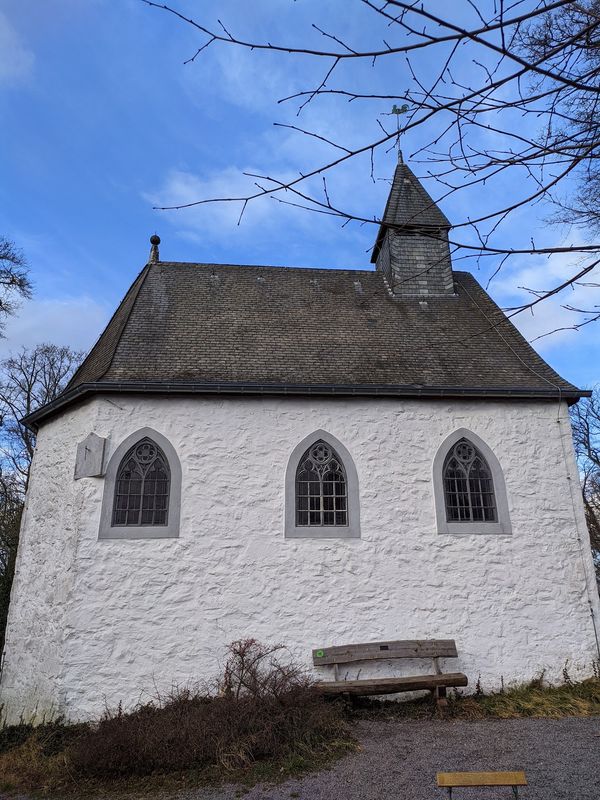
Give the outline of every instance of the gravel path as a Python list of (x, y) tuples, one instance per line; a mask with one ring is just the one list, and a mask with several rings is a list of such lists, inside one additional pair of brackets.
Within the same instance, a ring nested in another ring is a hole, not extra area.
[[(435, 788), (436, 771), (525, 769), (530, 784), (519, 792), (522, 800), (600, 800), (600, 718), (590, 718), (495, 720), (480, 722), (449, 721), (361, 722), (359, 728), (362, 751), (345, 758), (330, 769), (275, 786), (256, 786), (243, 796), (245, 800), (389, 800), (446, 800), (446, 791)], [(240, 797), (239, 787), (229, 786), (218, 789), (203, 789), (178, 793), (177, 800), (233, 800)], [(468, 790), (455, 790), (454, 800), (512, 800), (511, 789)]]

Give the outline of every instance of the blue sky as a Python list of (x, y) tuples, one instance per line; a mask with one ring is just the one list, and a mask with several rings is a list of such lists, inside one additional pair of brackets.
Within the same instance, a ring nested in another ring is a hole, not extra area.
[[(377, 117), (389, 111), (389, 105), (315, 101), (298, 119), (295, 104), (276, 104), (276, 99), (319, 83), (324, 64), (212, 46), (192, 64), (184, 65), (201, 41), (192, 29), (137, 0), (5, 0), (0, 4), (0, 232), (23, 248), (31, 266), (35, 295), (8, 324), (0, 354), (46, 340), (86, 349), (91, 345), (148, 256), (148, 238), (155, 230), (162, 237), (161, 255), (164, 260), (366, 268), (375, 234), (373, 225), (348, 225), (265, 199), (249, 207), (238, 227), (239, 206), (204, 206), (180, 212), (153, 211), (153, 206), (244, 192), (249, 183), (244, 170), (290, 177), (332, 155), (330, 148), (272, 124), (276, 121), (310, 128), (355, 147), (378, 135)], [(372, 23), (372, 14), (354, 0), (257, 0), (253, 2), (172, 0), (177, 7), (212, 24), (219, 16), (239, 33), (282, 41), (321, 40), (309, 24), (314, 21), (352, 41), (379, 42), (383, 31)], [(330, 179), (330, 192), (356, 212), (370, 217), (382, 212), (395, 162), (394, 151), (377, 155), (373, 182), (366, 157), (339, 169)], [(600, 381), (598, 323), (576, 332), (564, 331), (534, 343), (538, 350), (565, 377), (586, 387)], [(525, 257), (505, 269), (490, 285), (490, 293), (502, 306), (513, 305), (524, 296), (517, 286), (544, 288), (568, 273), (573, 258), (535, 259)], [(560, 305), (600, 303), (598, 290), (580, 288), (515, 320), (529, 339), (568, 323), (571, 317)], [(537, 207), (520, 213), (502, 233), (512, 246), (536, 238), (536, 244), (584, 240), (583, 234), (547, 225), (548, 209)], [(367, 74), (354, 66), (344, 67), (330, 85), (407, 89), (412, 78), (399, 61), (392, 71), (384, 64)], [(493, 198), (485, 187), (449, 199), (441, 205), (452, 221), (506, 197), (508, 202), (519, 188), (507, 180), (494, 188)], [(415, 134), (402, 142), (405, 156), (421, 144)], [(485, 286), (489, 273), (472, 266), (476, 276)]]

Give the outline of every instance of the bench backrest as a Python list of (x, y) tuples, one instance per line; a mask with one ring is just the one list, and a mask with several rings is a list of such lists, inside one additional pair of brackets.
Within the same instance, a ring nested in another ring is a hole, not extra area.
[(336, 646), (312, 650), (313, 664), (317, 666), (341, 664), (357, 661), (379, 660), (401, 658), (454, 658), (458, 657), (456, 645), (454, 640), (398, 640)]
[(437, 783), (438, 787), (452, 788), (465, 787), (506, 786), (527, 786), (526, 774), (522, 771), (513, 771), (511, 772), (455, 772), (437, 773)]

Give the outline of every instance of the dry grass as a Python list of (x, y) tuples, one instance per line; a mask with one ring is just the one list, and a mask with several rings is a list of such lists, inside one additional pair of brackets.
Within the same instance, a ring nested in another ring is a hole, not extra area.
[(595, 678), (579, 683), (568, 683), (558, 686), (551, 686), (544, 684), (543, 679), (537, 679), (526, 685), (512, 688), (507, 692), (459, 700), (456, 705), (462, 709), (462, 713), (469, 714), (470, 707), (474, 706), (471, 712), (474, 716), (479, 712), (482, 717), (489, 716), (501, 718), (537, 717), (558, 718), (569, 716), (589, 716), (600, 715), (600, 680)]
[[(556, 686), (548, 685), (541, 676), (528, 683), (510, 688), (502, 692), (486, 695), (482, 693), (464, 696), (458, 692), (450, 694), (444, 716), (449, 719), (476, 720), (488, 718), (500, 718), (505, 719), (531, 717), (550, 718), (556, 719), (571, 716), (600, 716), (600, 678), (594, 678), (578, 683), (569, 682)], [(401, 703), (363, 699), (350, 711), (351, 717), (393, 719), (431, 719), (439, 716), (439, 711), (429, 696), (415, 701)]]
[(72, 782), (73, 774), (67, 753), (69, 747), (87, 727), (83, 725), (64, 725), (59, 722), (42, 725), (36, 728), (24, 725), (11, 726), (0, 731), (0, 790), (19, 789), (47, 792), (67, 786)]

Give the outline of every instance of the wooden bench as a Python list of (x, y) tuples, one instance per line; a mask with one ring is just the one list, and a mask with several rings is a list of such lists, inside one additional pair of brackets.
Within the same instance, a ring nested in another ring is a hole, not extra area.
[(452, 798), (452, 789), (457, 788), (472, 787), (476, 788), (487, 787), (511, 787), (515, 800), (518, 798), (518, 787), (528, 785), (524, 771), (512, 771), (510, 772), (443, 772), (437, 773), (437, 785), (441, 788), (447, 788), (449, 800)]
[[(314, 666), (334, 665), (334, 680), (318, 682), (317, 687), (325, 695), (347, 695), (351, 696), (385, 694), (425, 689), (431, 691), (439, 705), (446, 705), (446, 687), (467, 686), (468, 680), (463, 673), (443, 673), (439, 666), (439, 658), (458, 658), (455, 640), (400, 640), (346, 645), (315, 649), (312, 653)], [(365, 661), (394, 659), (432, 658), (435, 674), (402, 677), (358, 679), (354, 680), (339, 680), (339, 665)]]

